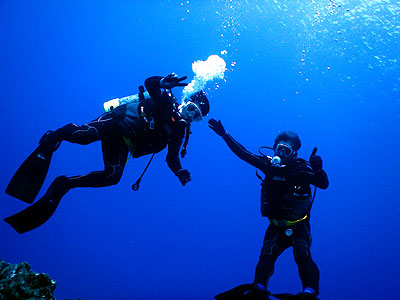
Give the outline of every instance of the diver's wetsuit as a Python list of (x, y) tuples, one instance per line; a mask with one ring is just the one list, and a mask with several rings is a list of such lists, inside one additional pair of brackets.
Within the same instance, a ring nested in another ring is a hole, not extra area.
[(231, 150), (240, 158), (263, 172), (265, 177), (262, 183), (261, 202), (261, 209), (262, 215), (270, 219), (270, 224), (266, 232), (260, 258), (256, 268), (254, 282), (266, 286), (274, 270), (274, 264), (276, 260), (285, 249), (292, 246), (300, 277), (304, 288), (309, 287), (313, 288), (318, 295), (319, 288), (319, 271), (311, 256), (310, 250), (311, 240), (309, 217), (312, 204), (312, 198), (310, 184), (323, 189), (327, 188), (329, 184), (326, 173), (322, 170), (315, 172), (301, 159), (297, 159), (281, 168), (272, 166), (270, 158), (256, 155), (248, 151), (227, 133), (223, 138)]
[[(66, 184), (68, 189), (76, 187), (101, 187), (117, 184), (121, 178), (130, 150), (134, 158), (148, 154), (161, 152), (168, 145), (167, 164), (175, 175), (182, 168), (179, 157), (179, 152), (185, 133), (187, 123), (177, 112), (173, 113), (172, 94), (168, 94), (160, 88), (160, 81), (161, 77), (155, 76), (148, 78), (144, 83), (152, 99), (119, 106), (96, 119), (84, 125), (69, 124), (57, 130), (49, 136), (49, 142), (53, 143), (64, 140), (70, 142), (84, 145), (101, 140), (105, 170), (93, 172), (82, 176), (67, 177)], [(150, 128), (149, 124), (143, 117), (146, 113), (154, 118), (154, 129)], [(129, 140), (129, 148), (125, 140)]]

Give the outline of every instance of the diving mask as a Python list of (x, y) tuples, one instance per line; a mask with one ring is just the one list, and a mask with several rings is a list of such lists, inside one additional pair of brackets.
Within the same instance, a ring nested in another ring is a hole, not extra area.
[(188, 119), (194, 121), (201, 121), (202, 119), (202, 114), (200, 109), (194, 102), (188, 101), (188, 102), (184, 104), (182, 108), (182, 112), (185, 116)]
[(278, 155), (283, 158), (289, 158), (295, 154), (295, 152), (290, 145), (281, 143), (277, 145), (275, 149), (275, 154)]

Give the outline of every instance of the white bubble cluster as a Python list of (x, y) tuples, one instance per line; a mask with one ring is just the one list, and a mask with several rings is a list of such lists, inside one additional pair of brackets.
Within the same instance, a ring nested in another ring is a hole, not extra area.
[(222, 58), (217, 55), (210, 55), (206, 61), (198, 60), (192, 63), (192, 69), (195, 75), (192, 81), (184, 88), (183, 92), (183, 101), (188, 98), (193, 94), (201, 90), (203, 90), (208, 82), (218, 79), (223, 79), (226, 68), (226, 63), (223, 58)]

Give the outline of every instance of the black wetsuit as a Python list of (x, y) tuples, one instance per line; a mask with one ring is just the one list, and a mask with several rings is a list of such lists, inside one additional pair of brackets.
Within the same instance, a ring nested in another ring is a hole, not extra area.
[(312, 204), (312, 198), (310, 184), (323, 189), (327, 188), (329, 184), (326, 173), (322, 170), (315, 172), (301, 159), (296, 159), (281, 168), (272, 166), (270, 158), (253, 154), (248, 151), (228, 134), (225, 134), (224, 140), (232, 151), (240, 158), (263, 172), (265, 177), (262, 183), (261, 202), (261, 209), (262, 215), (270, 219), (270, 224), (266, 232), (260, 258), (256, 268), (254, 282), (266, 286), (274, 270), (275, 261), (285, 249), (292, 246), (300, 277), (304, 288), (311, 287), (318, 293), (319, 289), (319, 271), (311, 256), (310, 250), (311, 240), (309, 217)]
[[(92, 172), (86, 175), (67, 177), (67, 188), (82, 187), (102, 187), (117, 184), (120, 180), (130, 151), (135, 158), (148, 154), (159, 152), (168, 146), (168, 153), (166, 159), (169, 167), (175, 175), (182, 168), (179, 157), (179, 152), (185, 133), (187, 122), (177, 113), (173, 111), (173, 96), (160, 88), (160, 77), (156, 76), (148, 78), (145, 82), (145, 86), (152, 99), (122, 105), (102, 115), (96, 119), (84, 125), (69, 124), (55, 131), (51, 136), (52, 141), (64, 141), (85, 145), (101, 140), (104, 164), (104, 170)], [(146, 114), (154, 119), (154, 128), (150, 128), (149, 120), (145, 119)]]

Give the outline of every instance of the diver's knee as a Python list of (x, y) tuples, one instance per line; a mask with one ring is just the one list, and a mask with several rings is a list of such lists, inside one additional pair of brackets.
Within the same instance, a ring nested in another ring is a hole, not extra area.
[(307, 257), (310, 256), (311, 258), (310, 247), (309, 242), (308, 244), (306, 240), (296, 240), (293, 244), (293, 251), (295, 260), (302, 260)]
[(123, 173), (123, 169), (122, 167), (118, 165), (119, 166), (106, 166), (105, 168), (106, 176), (106, 180), (109, 185), (115, 185), (119, 183)]
[(263, 256), (270, 256), (274, 255), (274, 252), (279, 251), (276, 242), (272, 240), (265, 240), (263, 246), (261, 250), (260, 258)]
[(71, 135), (80, 127), (78, 125), (73, 123), (69, 123), (58, 129), (55, 132), (56, 135), (60, 135), (64, 136)]
[(75, 126), (74, 129), (71, 134), (71, 142), (78, 143), (82, 145), (86, 145), (98, 140), (98, 132), (96, 128), (85, 124), (80, 126), (78, 126), (74, 124), (71, 124)]
[(297, 263), (305, 260), (309, 258), (311, 258), (310, 247), (306, 240), (298, 240), (294, 242), (293, 247), (294, 257)]

